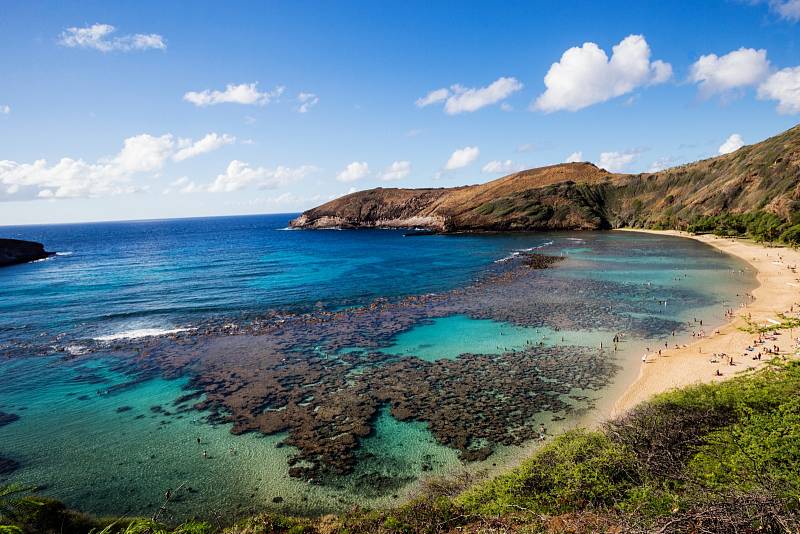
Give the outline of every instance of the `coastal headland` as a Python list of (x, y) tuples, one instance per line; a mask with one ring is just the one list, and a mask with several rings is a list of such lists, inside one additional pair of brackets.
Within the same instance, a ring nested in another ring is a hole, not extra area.
[(9, 266), (44, 259), (54, 254), (46, 251), (43, 244), (35, 242), (13, 239), (0, 239), (0, 267)]

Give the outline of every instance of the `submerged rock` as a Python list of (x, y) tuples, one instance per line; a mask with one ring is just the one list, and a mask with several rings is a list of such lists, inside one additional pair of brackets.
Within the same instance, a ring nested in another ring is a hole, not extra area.
[(0, 411), (0, 427), (1, 427), (16, 421), (20, 418), (18, 414), (8, 413)]
[(16, 461), (8, 458), (0, 457), (0, 475), (8, 475), (16, 471), (21, 465)]

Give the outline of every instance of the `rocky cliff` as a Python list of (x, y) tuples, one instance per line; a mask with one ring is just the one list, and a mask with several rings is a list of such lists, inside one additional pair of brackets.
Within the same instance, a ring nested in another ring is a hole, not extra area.
[(0, 239), (0, 267), (24, 263), (48, 257), (53, 254), (44, 250), (44, 246), (40, 243), (28, 241), (12, 239)]
[(307, 211), (290, 223), (296, 228), (320, 228), (419, 227), (445, 232), (478, 231), (602, 229), (624, 226), (681, 227), (700, 216), (763, 210), (787, 219), (800, 209), (800, 125), (760, 143), (744, 147), (733, 153), (653, 173), (615, 174), (588, 163), (570, 163), (522, 171), (484, 184), (451, 188), (429, 189), (378, 188), (347, 195)]

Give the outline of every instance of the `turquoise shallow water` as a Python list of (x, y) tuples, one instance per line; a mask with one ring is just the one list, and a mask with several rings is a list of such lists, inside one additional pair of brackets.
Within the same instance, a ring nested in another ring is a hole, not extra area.
[[(79, 347), (89, 338), (189, 328), (209, 318), (235, 321), (240, 315), (275, 309), (311, 310), (320, 301), (330, 310), (358, 306), (376, 298), (440, 292), (470, 284), (492, 263), (517, 251), (553, 242), (542, 251), (568, 257), (566, 262), (542, 274), (552, 280), (573, 280), (576, 294), (586, 290), (585, 280), (608, 281), (646, 290), (655, 304), (636, 313), (688, 323), (700, 316), (709, 327), (723, 322), (724, 303), (733, 307), (755, 282), (745, 264), (689, 240), (620, 233), (529, 234), (486, 236), (437, 236), (407, 239), (398, 232), (283, 232), (289, 217), (256, 217), (189, 221), (15, 228), (6, 235), (41, 240), (70, 255), (0, 271), (0, 357), (0, 384), (0, 411), (18, 414), (21, 419), (0, 428), (0, 455), (20, 462), (20, 469), (0, 479), (40, 484), (48, 494), (95, 513), (152, 514), (167, 489), (184, 488), (171, 510), (180, 518), (223, 508), (231, 517), (266, 508), (311, 514), (346, 509), (355, 504), (381, 506), (396, 502), (413, 490), (420, 477), (462, 468), (457, 452), (436, 442), (424, 423), (395, 421), (384, 409), (377, 418), (374, 433), (363, 441), (355, 473), (323, 484), (289, 477), (286, 470), (294, 448), (277, 446), (285, 435), (231, 434), (229, 424), (210, 425), (201, 411), (180, 411), (173, 403), (185, 393), (188, 377), (171, 380), (152, 378), (115, 390), (131, 378), (114, 370), (117, 360), (111, 357), (72, 358), (64, 347)], [(455, 315), (424, 322), (396, 335), (381, 351), (433, 361), (456, 358), (463, 353), (495, 354), (537, 343), (609, 348), (613, 330), (601, 328), (585, 331), (517, 326), (497, 321)], [(608, 399), (634, 376), (642, 347), (663, 342), (659, 339), (628, 339), (615, 356), (624, 367), (609, 386)], [(471, 469), (510, 462), (525, 448), (501, 447), (497, 453)], [(532, 307), (551, 298), (546, 290), (529, 296)], [(25, 357), (25, 346), (51, 356)], [(610, 297), (608, 306), (630, 305)], [(548, 413), (541, 418), (551, 426)]]
[(461, 315), (457, 315), (433, 320), (428, 324), (420, 325), (397, 336), (393, 344), (380, 350), (390, 354), (414, 356), (430, 361), (434, 361), (443, 358), (453, 359), (464, 353), (498, 354), (515, 350), (522, 350), (531, 345), (542, 344), (546, 346), (571, 345), (598, 347), (604, 342), (608, 346), (608, 340), (613, 339), (615, 332), (608, 330), (585, 331), (554, 330), (547, 327), (524, 327), (492, 320), (474, 319)]

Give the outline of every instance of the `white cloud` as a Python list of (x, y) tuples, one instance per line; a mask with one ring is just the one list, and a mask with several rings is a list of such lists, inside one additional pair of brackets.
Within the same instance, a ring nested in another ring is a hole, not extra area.
[(800, 113), (800, 66), (792, 68), (786, 68), (774, 73), (758, 87), (758, 98), (765, 100), (774, 100), (778, 101), (778, 112), (785, 114), (789, 114)]
[(800, 0), (770, 0), (769, 3), (771, 10), (776, 13), (782, 18), (791, 22), (797, 22), (800, 18)]
[(115, 37), (110, 36), (117, 30), (114, 26), (107, 24), (94, 24), (86, 27), (70, 27), (60, 34), (58, 43), (63, 46), (74, 48), (92, 48), (103, 52), (120, 51), (134, 51), (152, 49), (166, 49), (165, 39), (159, 34), (134, 34)]
[[(8, 160), (0, 160), (0, 192), (4, 189), (7, 195), (17, 194), (24, 188), (39, 198), (92, 198), (144, 191), (148, 187), (136, 185), (131, 178), (138, 174), (159, 172), (170, 159), (177, 162), (205, 153), (234, 142), (235, 137), (225, 134), (210, 133), (193, 143), (191, 139), (179, 139), (177, 143), (172, 133), (159, 136), (141, 134), (125, 139), (122, 148), (116, 155), (98, 159), (95, 163), (66, 157), (51, 166), (44, 159), (29, 163), (19, 163)], [(279, 167), (274, 169), (252, 168), (235, 160), (229, 165), (226, 175), (220, 175), (214, 183), (204, 186), (183, 177), (172, 183), (163, 193), (174, 191), (188, 192), (236, 190), (239, 182), (255, 182), (258, 186), (268, 188), (292, 182), (315, 170), (312, 166), (305, 165), (297, 168)]]
[(369, 167), (367, 163), (355, 161), (349, 164), (348, 164), (346, 168), (336, 175), (336, 180), (342, 182), (350, 182), (359, 180), (365, 177), (369, 174)]
[(184, 94), (183, 99), (199, 107), (204, 107), (224, 103), (233, 103), (249, 105), (266, 105), (271, 101), (281, 96), (285, 89), (283, 86), (279, 86), (270, 92), (260, 92), (257, 87), (258, 82), (246, 84), (227, 84), (225, 91), (213, 90), (206, 90), (199, 92), (191, 91)]
[(639, 150), (630, 150), (622, 152), (604, 152), (600, 154), (598, 166), (612, 172), (621, 172), (631, 163), (636, 159), (640, 152)]
[(519, 81), (512, 77), (501, 77), (485, 87), (477, 88), (467, 88), (457, 84), (452, 86), (449, 90), (445, 88), (434, 90), (416, 101), (417, 107), (424, 107), (431, 104), (445, 101), (444, 111), (451, 115), (467, 112), (473, 112), (484, 107), (500, 102), (515, 92), (520, 90), (523, 86)]
[(452, 86), (453, 95), (448, 98), (445, 104), (445, 111), (449, 114), (456, 114), (464, 112), (473, 112), (486, 106), (494, 104), (503, 100), (515, 92), (520, 90), (523, 86), (519, 81), (512, 77), (501, 77), (488, 86), (480, 88), (465, 88), (458, 85)]
[(297, 110), (300, 113), (306, 113), (319, 102), (318, 96), (312, 93), (302, 92), (298, 94), (297, 98), (300, 104)]
[(546, 90), (533, 102), (533, 108), (546, 112), (562, 110), (574, 111), (629, 93), (638, 87), (663, 83), (672, 77), (672, 65), (659, 60), (650, 61), (650, 47), (642, 35), (630, 35), (613, 47), (610, 61), (606, 53), (597, 44), (590, 42), (585, 43), (580, 47), (573, 47), (564, 52), (559, 62), (552, 64), (544, 79)]
[(582, 162), (586, 160), (584, 160), (582, 151), (577, 151), (572, 153), (565, 159), (564, 163), (569, 163)]
[(728, 137), (724, 143), (718, 148), (718, 153), (722, 155), (727, 154), (734, 152), (740, 148), (745, 145), (745, 144), (741, 135), (734, 133)]
[(142, 134), (125, 139), (123, 148), (110, 164), (121, 172), (129, 174), (139, 172), (145, 172), (158, 170), (173, 151), (174, 145), (173, 136), (168, 134), (157, 137), (147, 134)]
[(474, 162), (479, 156), (480, 152), (478, 147), (463, 147), (465, 148), (455, 150), (448, 160), (445, 166), (445, 170), (452, 170), (465, 167)]
[(766, 50), (762, 49), (758, 50), (743, 47), (722, 56), (711, 54), (701, 56), (691, 67), (689, 80), (699, 85), (700, 95), (704, 98), (757, 84), (769, 74), (769, 62), (766, 56)]
[(444, 101), (448, 98), (449, 94), (449, 90), (445, 88), (434, 90), (428, 93), (426, 96), (419, 99), (415, 102), (416, 106), (421, 108), (436, 103)]
[(0, 161), (0, 184), (6, 186), (6, 193), (13, 194), (19, 192), (21, 188), (33, 188), (39, 198), (88, 198), (129, 193), (144, 190), (131, 182), (132, 176), (138, 173), (156, 171), (162, 168), (174, 148), (173, 136), (169, 134), (156, 137), (146, 133), (125, 139), (123, 147), (116, 156), (101, 159), (94, 163), (87, 163), (81, 159), (63, 158), (50, 167), (44, 159), (28, 164), (5, 160)]
[(652, 162), (646, 172), (653, 173), (658, 172), (673, 166), (676, 164), (676, 159), (672, 157), (667, 156), (665, 157), (659, 158)]
[(403, 179), (409, 175), (411, 171), (411, 163), (408, 161), (395, 161), (380, 175), (380, 179), (384, 181), (390, 181)]
[(189, 140), (182, 140), (185, 146), (176, 152), (173, 156), (173, 161), (181, 161), (206, 153), (216, 150), (221, 147), (235, 142), (236, 137), (226, 134), (219, 135), (216, 133), (210, 133), (201, 139), (193, 143)]
[(295, 168), (281, 166), (271, 169), (260, 167), (251, 167), (248, 163), (233, 159), (229, 164), (224, 173), (218, 175), (212, 183), (201, 189), (213, 193), (226, 193), (239, 190), (250, 185), (255, 185), (261, 189), (270, 189), (289, 184), (300, 180), (312, 172), (317, 170), (315, 166), (305, 165)]
[(489, 162), (482, 167), (482, 172), (488, 174), (499, 174), (497, 173), (508, 174), (518, 172), (524, 169), (522, 165), (515, 163), (511, 159), (503, 161), (499, 160), (494, 160)]
[(7, 115), (11, 113), (11, 107), (8, 105), (0, 105), (0, 114), (2, 114)]

